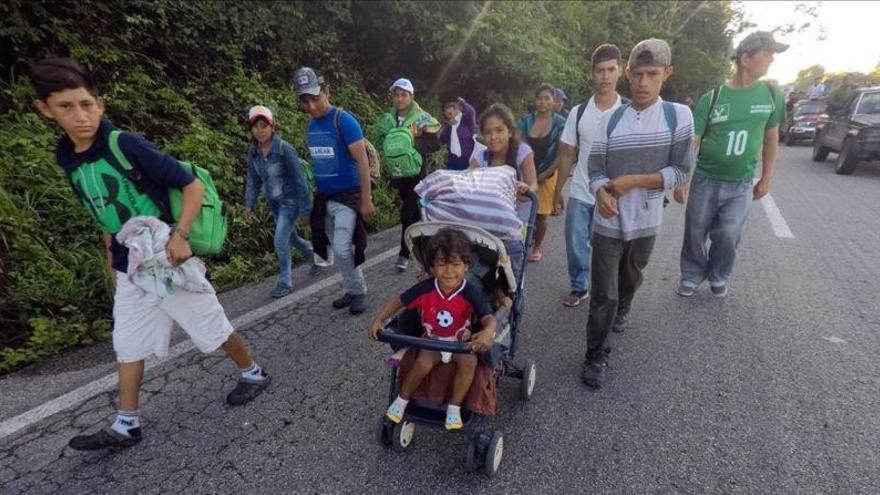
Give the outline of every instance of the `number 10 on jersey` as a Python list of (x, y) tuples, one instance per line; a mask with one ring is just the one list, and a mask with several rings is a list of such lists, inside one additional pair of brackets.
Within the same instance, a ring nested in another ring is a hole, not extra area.
[(726, 155), (729, 156), (733, 155), (738, 156), (742, 155), (745, 150), (747, 142), (748, 134), (747, 130), (742, 130), (738, 131), (730, 131), (728, 134), (728, 143), (726, 151)]

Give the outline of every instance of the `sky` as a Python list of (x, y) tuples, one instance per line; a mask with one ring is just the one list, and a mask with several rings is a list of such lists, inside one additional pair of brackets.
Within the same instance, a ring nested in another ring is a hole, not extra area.
[[(834, 1), (808, 2), (782, 1), (742, 1), (747, 20), (757, 25), (757, 29), (769, 30), (793, 20), (794, 6), (799, 3), (819, 4), (819, 14), (813, 25), (805, 31), (777, 37), (779, 41), (791, 45), (787, 51), (777, 55), (767, 77), (785, 83), (793, 81), (798, 71), (815, 64), (824, 65), (826, 72), (849, 71), (870, 72), (880, 59), (880, 1)], [(825, 39), (820, 41), (820, 24), (824, 29)], [(751, 30), (734, 39), (735, 45)]]

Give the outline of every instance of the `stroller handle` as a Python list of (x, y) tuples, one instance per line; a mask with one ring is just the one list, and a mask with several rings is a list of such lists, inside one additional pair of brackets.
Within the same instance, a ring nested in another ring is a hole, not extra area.
[(437, 340), (398, 334), (384, 328), (377, 336), (378, 341), (403, 347), (408, 347), (428, 350), (440, 352), (446, 352), (464, 354), (471, 353), (471, 348), (469, 342), (454, 342)]

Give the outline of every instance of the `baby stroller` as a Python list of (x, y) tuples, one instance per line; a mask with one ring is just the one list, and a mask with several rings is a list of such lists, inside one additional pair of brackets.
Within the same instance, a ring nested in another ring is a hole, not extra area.
[[(471, 224), (455, 222), (423, 221), (409, 227), (406, 232), (406, 241), (416, 259), (428, 270), (425, 258), (425, 248), (429, 239), (442, 228), (451, 227), (463, 231), (470, 241), (475, 260), (471, 263), (468, 280), (478, 277), (486, 293), (499, 286), (513, 301), (512, 309), (501, 307), (494, 312), (498, 324), (495, 341), (490, 351), (481, 355), (470, 393), (462, 405), (461, 412), (464, 428), (449, 433), (467, 435), (466, 468), (473, 472), (482, 467), (489, 477), (497, 473), (503, 452), (503, 433), (494, 428), (489, 419), (494, 413), (497, 396), (497, 383), (502, 376), (520, 379), (520, 398), (525, 401), (529, 400), (534, 390), (536, 371), (533, 361), (515, 361), (520, 323), (524, 305), (523, 276), (527, 262), (524, 254), (517, 281), (503, 241), (481, 228)], [(455, 373), (455, 363), (437, 365), (410, 400), (402, 421), (396, 424), (383, 416), (377, 432), (379, 443), (402, 452), (411, 444), (417, 424), (444, 431), (447, 388)], [(402, 315), (391, 319), (378, 336), (378, 340), (390, 344), (393, 349), (410, 348), (401, 360), (389, 359), (390, 375), (389, 406), (398, 395), (402, 375), (414, 360), (418, 349), (454, 353), (470, 353), (470, 343), (433, 340), (405, 333)], [(526, 253), (532, 242), (534, 222), (538, 203), (535, 195), (529, 191), (530, 211), (524, 237)]]

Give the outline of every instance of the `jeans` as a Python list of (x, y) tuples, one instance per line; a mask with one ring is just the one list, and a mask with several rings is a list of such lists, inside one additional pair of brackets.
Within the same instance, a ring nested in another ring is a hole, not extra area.
[(299, 236), (296, 227), (296, 221), (298, 217), (298, 207), (292, 203), (286, 202), (269, 203), (272, 215), (276, 223), (274, 242), (275, 251), (278, 258), (279, 268), (278, 285), (292, 288), (291, 257), (290, 244), (295, 246), (310, 263), (313, 255), (312, 245), (306, 240)]
[(617, 314), (629, 313), (635, 293), (643, 281), (642, 272), (647, 265), (657, 236), (640, 238), (627, 241), (594, 234), (592, 241), (594, 252), (591, 261), (592, 265), (591, 294), (588, 320), (586, 329), (587, 337), (587, 360), (604, 350), (606, 341)]
[(401, 235), (399, 256), (406, 258), (410, 258), (410, 252), (405, 241), (405, 232), (407, 228), (421, 219), (421, 215), (419, 205), (419, 198), (414, 189), (423, 176), (401, 178), (392, 180), (392, 184), (398, 191), (401, 202), (400, 218), (401, 224)]
[(565, 236), (569, 278), (572, 291), (586, 291), (589, 286), (590, 268), (592, 248), (590, 239), (591, 235), (592, 220), (595, 206), (570, 197), (566, 206), (565, 227)]
[(753, 187), (751, 179), (735, 182), (725, 182), (713, 180), (695, 173), (691, 184), (687, 205), (684, 237), (681, 253), (681, 285), (696, 287), (707, 279), (712, 286), (725, 285), (734, 268), (737, 244), (739, 244), (752, 201)]
[(504, 239), (503, 242), (511, 263), (513, 273), (518, 285), (521, 285), (522, 281), (522, 270), (525, 257), (525, 246), (523, 241)]
[(344, 292), (351, 295), (366, 295), (366, 284), (362, 270), (355, 266), (353, 240), (356, 225), (358, 212), (340, 203), (333, 201), (327, 201), (326, 229), (343, 281)]

